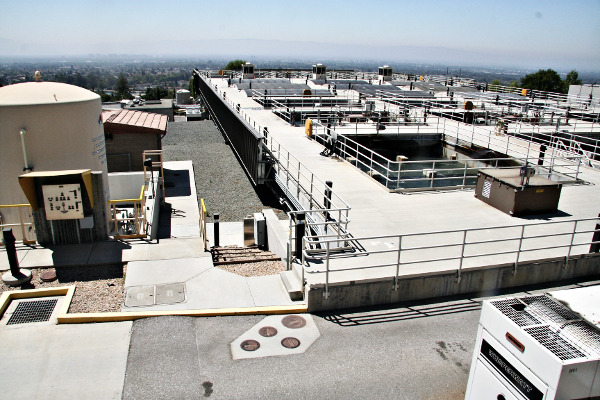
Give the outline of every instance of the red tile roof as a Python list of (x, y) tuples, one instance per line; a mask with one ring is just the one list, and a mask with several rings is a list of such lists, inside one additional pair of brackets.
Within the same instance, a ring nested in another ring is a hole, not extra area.
[(166, 134), (167, 126), (167, 115), (134, 110), (120, 109), (122, 110), (103, 110), (102, 117), (106, 133), (131, 133)]

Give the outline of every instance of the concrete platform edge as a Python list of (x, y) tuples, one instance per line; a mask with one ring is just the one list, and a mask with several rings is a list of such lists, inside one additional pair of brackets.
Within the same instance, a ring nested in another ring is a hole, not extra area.
[(514, 264), (505, 264), (487, 268), (463, 269), (460, 280), (456, 280), (457, 270), (423, 275), (399, 276), (398, 288), (394, 291), (394, 278), (343, 285), (329, 285), (329, 296), (325, 299), (325, 286), (312, 286), (305, 297), (308, 305), (308, 312), (312, 312), (399, 303), (406, 301), (422, 300), (460, 295), (491, 295), (501, 289), (524, 287), (542, 284), (550, 284), (567, 280), (584, 278), (597, 279), (600, 275), (600, 253), (591, 253), (571, 257), (568, 261), (562, 258), (519, 263), (516, 274), (514, 271)]
[(272, 306), (262, 307), (230, 308), (195, 310), (148, 311), (142, 312), (118, 312), (94, 313), (62, 314), (58, 316), (58, 324), (77, 323), (106, 322), (129, 321), (143, 318), (163, 316), (182, 316), (201, 317), (224, 316), (249, 315), (293, 314), (302, 313), (307, 313), (307, 305), (299, 306)]

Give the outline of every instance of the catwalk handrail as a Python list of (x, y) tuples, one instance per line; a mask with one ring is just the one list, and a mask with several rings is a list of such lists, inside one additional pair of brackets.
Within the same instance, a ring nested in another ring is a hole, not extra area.
[[(456, 280), (460, 281), (465, 261), (480, 259), (487, 257), (496, 257), (493, 262), (485, 262), (478, 266), (513, 263), (513, 273), (517, 274), (519, 262), (553, 258), (564, 258), (566, 264), (574, 254), (573, 249), (578, 248), (577, 254), (585, 254), (597, 251), (600, 241), (596, 239), (600, 232), (600, 217), (546, 222), (508, 226), (501, 226), (404, 234), (346, 238), (354, 243), (378, 241), (383, 241), (390, 244), (391, 249), (370, 251), (365, 250), (354, 253), (332, 253), (331, 244), (340, 241), (338, 237), (307, 236), (303, 238), (302, 264), (303, 274), (312, 274), (325, 273), (325, 298), (329, 295), (330, 272), (353, 271), (395, 267), (393, 290), (398, 290), (402, 267), (443, 261), (445, 266), (454, 264), (456, 268), (444, 268), (449, 271), (456, 269)], [(384, 254), (389, 254), (390, 261), (386, 263), (330, 269), (331, 259), (352, 257), (354, 254), (358, 256)], [(309, 244), (317, 240), (321, 245), (322, 249), (310, 249)], [(535, 230), (543, 226), (542, 232), (554, 227), (555, 231), (551, 233), (540, 233)], [(546, 252), (544, 257), (525, 255), (540, 251)], [(412, 251), (426, 256), (407, 259)], [(496, 238), (486, 239), (486, 231), (491, 231)], [(481, 250), (486, 245), (498, 245), (495, 249)], [(501, 230), (509, 230), (509, 235), (500, 237)], [(435, 236), (442, 239), (441, 243), (435, 243)], [(443, 253), (437, 257), (429, 256), (436, 253)], [(312, 259), (318, 262), (311, 264)], [(557, 225), (563, 225), (562, 229)]]
[[(537, 163), (542, 157), (543, 165), (535, 165), (537, 174), (549, 177), (556, 172), (576, 182), (579, 178), (582, 156), (553, 148), (548, 149), (545, 156), (541, 157), (540, 150), (531, 148), (532, 142), (527, 141), (527, 146), (523, 145), (514, 137), (511, 144), (511, 136), (503, 136), (506, 146), (505, 154), (516, 148), (512, 157), (471, 159), (466, 160), (463, 167), (439, 168), (440, 165), (455, 162), (450, 160), (393, 161), (361, 144), (353, 140), (345, 133), (341, 129), (337, 129), (337, 151), (339, 156), (347, 161), (351, 160), (361, 169), (371, 176), (377, 175), (384, 181), (383, 185), (390, 190), (401, 190), (400, 181), (422, 181), (431, 183), (429, 187), (415, 188), (419, 190), (440, 189), (434, 183), (461, 177), (437, 176), (437, 174), (455, 171), (463, 171), (461, 183), (443, 186), (445, 188), (474, 186), (466, 183), (468, 178), (467, 172), (478, 169), (496, 169), (504, 161), (517, 162), (522, 165), (530, 163)], [(496, 146), (496, 150), (500, 150), (495, 142), (499, 140), (490, 133), (482, 134), (474, 129), (461, 129), (461, 123), (454, 127), (450, 121), (446, 127), (444, 118), (445, 141), (450, 137), (455, 138), (457, 145), (459, 140), (483, 145), (487, 144), (488, 149)], [(336, 127), (328, 127), (316, 120), (313, 124), (314, 139), (326, 146), (331, 135), (328, 131), (336, 130)], [(409, 165), (431, 163), (432, 173), (430, 177), (415, 178), (407, 175), (414, 172)], [(468, 163), (486, 164), (476, 167), (469, 167)], [(463, 124), (466, 128), (471, 125)], [(519, 151), (522, 146), (523, 150)]]

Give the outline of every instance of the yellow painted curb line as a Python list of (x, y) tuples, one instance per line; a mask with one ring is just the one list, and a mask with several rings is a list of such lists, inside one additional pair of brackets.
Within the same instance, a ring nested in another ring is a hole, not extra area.
[(180, 316), (203, 317), (226, 316), (251, 315), (292, 314), (303, 313), (307, 313), (307, 306), (268, 306), (266, 307), (254, 307), (232, 308), (212, 309), (190, 310), (178, 310), (126, 312), (88, 313), (66, 314), (62, 314), (58, 316), (58, 323), (78, 323), (101, 322), (108, 322), (127, 321), (150, 317), (167, 316)]
[(68, 312), (75, 290), (75, 286), (70, 286), (66, 287), (59, 287), (39, 289), (34, 289), (14, 291), (4, 291), (0, 297), (0, 316), (4, 313), (12, 300), (30, 298), (64, 295), (65, 297), (62, 307), (58, 314), (57, 319), (59, 324), (68, 323), (116, 322), (119, 321), (130, 321), (143, 318), (162, 316), (181, 316), (202, 317), (225, 316), (248, 315), (294, 314), (307, 312), (307, 306), (275, 306), (231, 308), (188, 310), (145, 311), (135, 312), (78, 313), (69, 314)]

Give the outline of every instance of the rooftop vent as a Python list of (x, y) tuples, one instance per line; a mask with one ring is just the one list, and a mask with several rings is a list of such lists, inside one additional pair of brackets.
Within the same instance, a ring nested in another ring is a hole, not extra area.
[(491, 304), (526, 332), (535, 340), (563, 361), (590, 356), (600, 357), (600, 333), (596, 328), (581, 320), (580, 316), (565, 306), (544, 295), (538, 295), (494, 301)]

